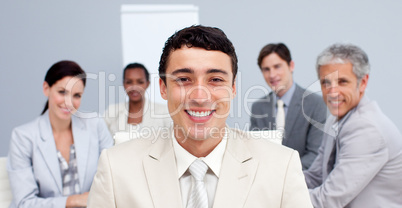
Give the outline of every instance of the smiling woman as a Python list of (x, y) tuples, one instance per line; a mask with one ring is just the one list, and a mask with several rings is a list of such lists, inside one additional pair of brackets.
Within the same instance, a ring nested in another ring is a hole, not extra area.
[(112, 145), (112, 139), (103, 120), (97, 118), (83, 119), (74, 115), (81, 103), (81, 99), (85, 85), (85, 73), (77, 63), (70, 61), (60, 61), (52, 66), (47, 72), (43, 85), (43, 91), (48, 100), (40, 117), (29, 123), (13, 129), (7, 164), (8, 173), (13, 195), (13, 200), (10, 207), (79, 207), (86, 206), (88, 192), (92, 183), (92, 179), (95, 173), (98, 159), (101, 151)]
[(158, 131), (171, 125), (171, 120), (166, 105), (153, 102), (146, 98), (146, 91), (150, 84), (150, 76), (148, 71), (143, 64), (137, 63), (131, 63), (126, 66), (123, 71), (123, 85), (129, 101), (110, 105), (104, 115), (106, 123), (111, 133), (115, 138), (115, 144), (125, 141), (119, 135), (128, 133), (129, 137), (128, 139), (132, 139), (148, 132), (153, 132)]

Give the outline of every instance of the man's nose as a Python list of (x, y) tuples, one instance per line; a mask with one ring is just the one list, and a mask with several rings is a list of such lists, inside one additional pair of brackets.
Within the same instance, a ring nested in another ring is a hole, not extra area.
[(270, 70), (269, 76), (270, 78), (274, 78), (277, 74), (276, 70), (272, 70), (274, 69)]
[(328, 92), (329, 95), (333, 96), (337, 96), (339, 94), (339, 90), (338, 85), (336, 82), (332, 82), (327, 88)]
[(188, 91), (188, 95), (189, 99), (193, 102), (200, 103), (208, 102), (209, 101), (211, 97), (211, 93), (208, 88), (203, 85), (199, 84), (199, 85), (193, 87)]

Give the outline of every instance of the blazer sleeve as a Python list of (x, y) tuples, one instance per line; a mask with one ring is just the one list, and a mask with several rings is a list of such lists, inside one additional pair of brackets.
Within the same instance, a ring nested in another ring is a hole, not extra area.
[(281, 208), (292, 208), (296, 207), (303, 208), (312, 208), (312, 206), (307, 188), (302, 171), (299, 155), (297, 151), (293, 151), (288, 166), (286, 173), (282, 198)]
[(312, 121), (310, 123), (309, 128), (307, 133), (306, 144), (305, 148), (306, 152), (301, 158), (303, 168), (309, 168), (317, 156), (318, 154), (318, 150), (322, 142), (323, 134), (323, 130), (319, 128), (318, 128), (314, 125), (313, 124), (324, 126), (326, 118), (326, 109), (327, 109), (325, 105), (322, 101), (321, 98), (317, 98), (315, 101), (316, 104), (312, 113), (311, 116)]
[(97, 172), (94, 178), (88, 198), (88, 208), (111, 207), (116, 207), (114, 195), (112, 176), (107, 150), (103, 150), (101, 154), (98, 164)]
[(258, 103), (253, 103), (251, 109), (250, 122), (250, 126), (249, 130), (252, 131), (256, 131), (260, 130), (256, 116), (258, 116), (258, 113), (255, 111), (258, 111)]
[(18, 128), (13, 130), (11, 138), (10, 147), (7, 162), (7, 167), (13, 198), (12, 203), (10, 207), (28, 208), (36, 207), (47, 208), (65, 208), (67, 197), (39, 197), (39, 188), (36, 181), (32, 164), (33, 160), (32, 156), (34, 153), (34, 140), (31, 138), (35, 136), (35, 132), (28, 132), (26, 129)]
[(339, 137), (339, 146), (336, 160), (337, 160), (334, 168), (325, 180), (322, 185), (314, 189), (310, 190), (310, 194), (314, 207), (344, 207), (352, 201), (370, 182), (381, 169), (388, 159), (388, 150), (386, 147), (385, 141), (377, 127), (369, 123), (363, 119), (353, 121), (357, 125), (352, 128), (344, 129), (345, 130)]
[(318, 154), (314, 161), (311, 165), (308, 170), (304, 170), (303, 172), (305, 176), (305, 178), (308, 188), (314, 188), (322, 184), (322, 165), (323, 161), (324, 149), (326, 145), (326, 141), (324, 140), (321, 145), (318, 151)]

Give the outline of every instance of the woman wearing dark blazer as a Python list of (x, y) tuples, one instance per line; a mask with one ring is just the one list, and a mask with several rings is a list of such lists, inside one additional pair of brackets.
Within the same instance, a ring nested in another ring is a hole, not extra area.
[(103, 120), (98, 118), (79, 118), (77, 110), (80, 105), (85, 85), (85, 73), (77, 63), (70, 61), (60, 61), (52, 66), (47, 72), (43, 86), (43, 91), (48, 100), (41, 116), (30, 122), (14, 129), (12, 135), (9, 152), (7, 166), (13, 197), (10, 207), (79, 207), (86, 206), (87, 197), (97, 166), (98, 159), (102, 150), (111, 146), (113, 142), (110, 134)]

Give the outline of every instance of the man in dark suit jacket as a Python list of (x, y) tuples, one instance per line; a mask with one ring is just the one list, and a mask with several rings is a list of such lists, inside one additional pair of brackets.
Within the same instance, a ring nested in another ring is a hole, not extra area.
[(321, 97), (302, 88), (293, 81), (294, 62), (292, 61), (289, 49), (282, 43), (276, 44), (269, 44), (261, 49), (258, 59), (258, 64), (268, 85), (270, 86), (272, 92), (262, 98), (253, 104), (251, 111), (252, 113), (250, 130), (269, 130), (278, 129), (276, 124), (277, 106), (277, 100), (281, 99), (284, 103), (285, 119), (285, 129), (283, 137), (282, 144), (298, 151), (301, 157), (303, 169), (307, 169), (312, 163), (317, 155), (317, 152), (322, 140), (322, 127), (325, 122), (326, 114), (326, 107)]

